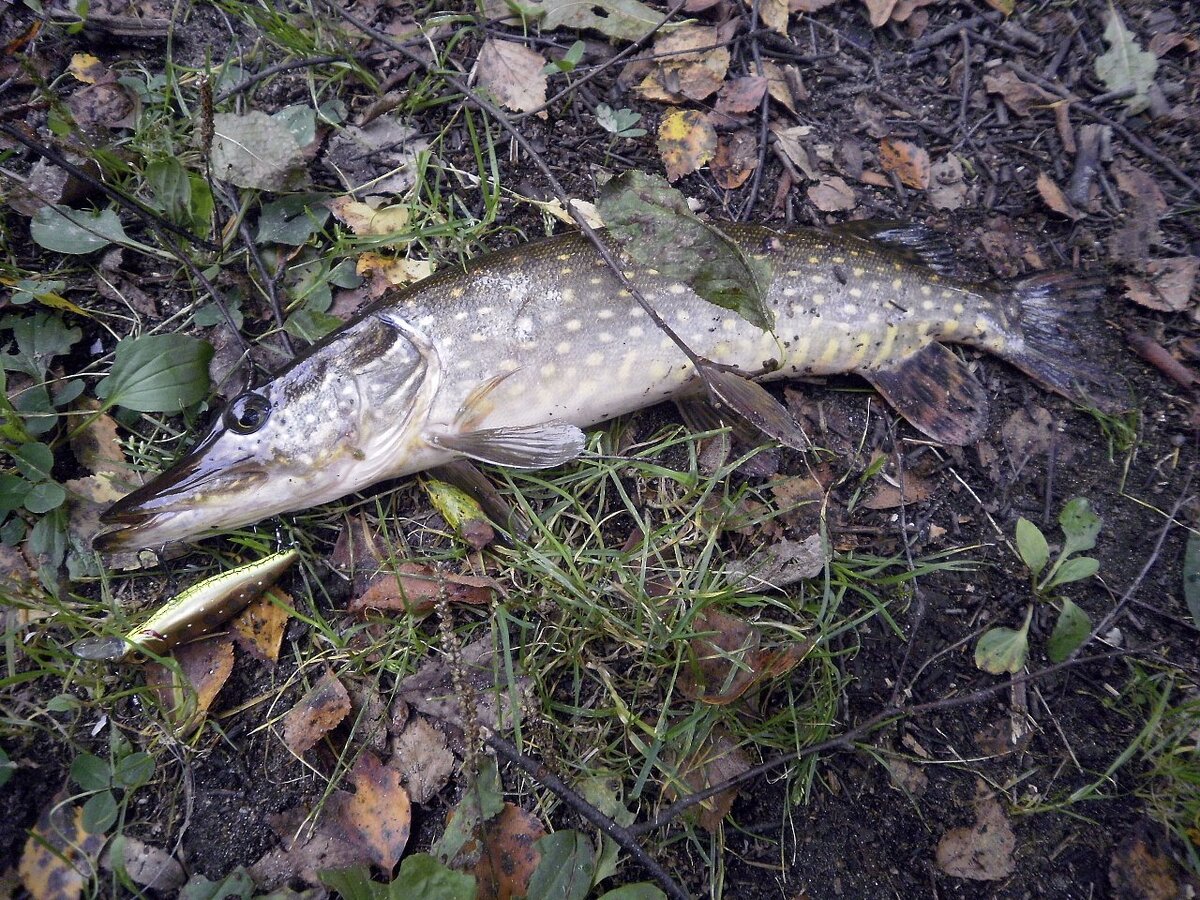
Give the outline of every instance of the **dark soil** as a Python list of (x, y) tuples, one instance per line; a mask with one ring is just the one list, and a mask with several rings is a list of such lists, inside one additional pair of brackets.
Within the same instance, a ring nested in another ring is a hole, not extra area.
[[(1105, 522), (1097, 549), (1100, 577), (1073, 587), (1070, 596), (1098, 622), (1137, 584), (1118, 619), (1112, 645), (1134, 651), (1013, 686), (981, 702), (927, 713), (862, 736), (861, 746), (823, 756), (807, 804), (791, 805), (789, 782), (771, 774), (741, 792), (727, 829), (725, 896), (739, 898), (935, 897), (1124, 897), (1117, 848), (1133, 834), (1176, 859), (1184, 856), (1135, 795), (1144, 763), (1137, 755), (1092, 797), (1059, 811), (1038, 810), (1095, 781), (1132, 742), (1144, 723), (1122, 694), (1134, 666), (1169, 661), (1194, 687), (1200, 671), (1199, 632), (1181, 600), (1184, 528), (1169, 529), (1165, 513), (1190, 494), (1196, 447), (1194, 396), (1134, 355), (1123, 334), (1141, 331), (1188, 363), (1199, 338), (1189, 313), (1152, 312), (1124, 297), (1120, 278), (1140, 266), (1112, 261), (1110, 238), (1127, 223), (1128, 204), (1101, 160), (1087, 214), (1074, 222), (1049, 210), (1035, 186), (1040, 171), (1066, 186), (1077, 164), (1044, 106), (1021, 118), (981, 88), (984, 75), (1013, 62), (1073, 91), (1086, 107), (1121, 121), (1121, 101), (1087, 104), (1106, 90), (1093, 73), (1108, 5), (1098, 0), (1070, 4), (1020, 3), (1008, 23), (982, 3), (937, 2), (916, 12), (923, 38), (897, 23), (873, 31), (860, 4), (850, 0), (808, 16), (793, 16), (790, 40), (760, 32), (757, 48), (763, 58), (798, 65), (809, 97), (784, 124), (808, 124), (848, 182), (863, 170), (880, 171), (874, 156), (882, 133), (922, 145), (935, 159), (956, 151), (975, 165), (972, 199), (954, 211), (934, 209), (920, 190), (854, 183), (859, 201), (851, 216), (923, 221), (945, 232), (961, 252), (962, 271), (986, 279), (1026, 272), (1032, 251), (1048, 266), (1076, 264), (1111, 276), (1103, 312), (1105, 339), (1087, 350), (1126, 382), (1140, 418), (1135, 449), (1113, 448), (1095, 419), (992, 358), (971, 359), (992, 400), (991, 427), (976, 447), (928, 449), (850, 378), (777, 390), (831, 457), (834, 474), (861, 473), (874, 451), (905, 453), (906, 470), (922, 472), (936, 487), (928, 498), (898, 508), (844, 512), (859, 481), (854, 474), (831, 498), (831, 538), (838, 549), (887, 555), (908, 549), (915, 558), (962, 545), (986, 565), (967, 573), (941, 573), (921, 580), (907, 602), (891, 608), (905, 640), (876, 620), (845, 642), (848, 683), (833, 733), (850, 729), (896, 701), (918, 703), (970, 694), (998, 683), (973, 665), (974, 637), (990, 623), (1018, 627), (1029, 601), (1027, 572), (1004, 542), (1023, 515), (1055, 538), (1057, 511), (1071, 497), (1087, 496)], [(216, 880), (278, 845), (269, 816), (319, 796), (324, 785), (263, 726), (270, 704), (252, 704), (220, 721), (224, 733), (183, 764), (169, 763), (160, 800), (138, 810), (131, 832), (170, 848), (179, 840), (188, 869)], [(665, 107), (637, 100), (618, 82), (619, 64), (549, 111), (549, 119), (525, 118), (521, 126), (574, 197), (595, 196), (594, 173), (628, 168), (661, 171), (652, 136)], [(1155, 113), (1128, 118), (1128, 131), (1195, 178), (1199, 176), (1200, 54), (1182, 45), (1160, 58)], [(23, 768), (0, 792), (0, 873), (16, 866), (30, 826), (63, 781), (70, 758), (37, 736), (5, 733), (5, 749)], [(827, 225), (847, 216), (821, 213), (798, 184), (777, 194), (786, 172), (769, 151), (756, 186), (723, 192), (705, 172), (677, 183), (711, 215), (780, 224)], [(993, 882), (952, 877), (937, 866), (936, 847), (948, 830), (974, 823), (979, 795), (1001, 796), (1016, 835), (1013, 872)], [(1200, 255), (1198, 200), (1187, 186), (1117, 132), (1111, 154), (1151, 175), (1168, 202), (1154, 256)], [(27, 48), (34, 71), (57, 75), (73, 51), (142, 60), (161, 71), (162, 43), (102, 42), (86, 33)], [(231, 44), (224, 12), (199, 4), (174, 39), (177, 59), (197, 64)], [(1130, 1), (1120, 11), (1143, 44), (1154, 34), (1198, 32), (1193, 4)], [(286, 653), (276, 670), (241, 658), (220, 702), (228, 710), (280, 688), (297, 667)], [(651, 135), (616, 145), (596, 126), (594, 108), (603, 102), (640, 111)], [(287, 72), (248, 94), (247, 106), (270, 111), (307, 98), (304, 75)], [(708, 892), (711, 872), (680, 843), (661, 857), (698, 896)], [(502, 182), (527, 196), (551, 196), (537, 168), (504, 152)], [(864, 748), (918, 762), (928, 784), (906, 792)], [(440, 833), (445, 809), (437, 803), (416, 813), (413, 846), (425, 848)], [(1041, 447), (1015, 446), (1005, 428), (1040, 415), (1049, 423)], [(1054, 615), (1048, 607), (1033, 618), (1030, 669), (1041, 669)], [(522, 206), (500, 216), (513, 230), (494, 245), (541, 233), (537, 216)], [(37, 249), (24, 244), (22, 219), (7, 213), (8, 254), (29, 266)], [(20, 118), (29, 87), (7, 81), (0, 89), (8, 117)], [(733, 46), (732, 73), (752, 72), (754, 40)], [(3, 13), (3, 40), (13, 40), (31, 21), (20, 9)], [(416, 128), (433, 133), (453, 107), (431, 107)], [(1015, 724), (1022, 738), (1000, 752), (984, 732), (1010, 733)], [(587, 64), (602, 62), (614, 50), (589, 36)], [(49, 697), (13, 694), (23, 717)], [(468, 70), (479, 43), (469, 39), (454, 50)], [(446, 160), (470, 171), (475, 166), (465, 132), (460, 157)], [(799, 455), (782, 453), (781, 473), (804, 472)], [(746, 15), (743, 7), (721, 3), (706, 15)], [(139, 712), (133, 705), (113, 712), (133, 728)], [(390, 57), (379, 64), (382, 79), (404, 67)], [(23, 169), (32, 159), (16, 152), (3, 165)], [(548, 36), (564, 51), (576, 37), (564, 32)], [(1181, 523), (1194, 523), (1195, 505), (1175, 511)], [(248, 48), (253, 38), (236, 24), (237, 42)], [(44, 112), (34, 110), (27, 124), (43, 126)], [(1070, 112), (1075, 133), (1088, 116)], [(384, 8), (381, 23), (401, 13)]]

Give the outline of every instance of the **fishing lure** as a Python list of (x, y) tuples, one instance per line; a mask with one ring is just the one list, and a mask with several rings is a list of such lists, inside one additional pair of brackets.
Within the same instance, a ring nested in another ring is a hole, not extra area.
[(142, 625), (123, 636), (86, 638), (76, 643), (72, 651), (81, 659), (127, 662), (140, 654), (161, 655), (175, 646), (205, 636), (237, 614), (266, 591), (299, 556), (298, 550), (288, 549), (205, 579), (181, 592), (161, 607)]

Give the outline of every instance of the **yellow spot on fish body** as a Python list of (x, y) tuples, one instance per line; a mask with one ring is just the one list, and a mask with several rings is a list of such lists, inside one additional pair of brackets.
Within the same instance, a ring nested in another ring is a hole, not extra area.
[(724, 331), (734, 331), (737, 327), (737, 321), (731, 318), (726, 318), (721, 320), (721, 326)]
[(944, 336), (951, 336), (958, 332), (960, 324), (956, 319), (949, 319), (943, 323), (941, 331)]
[(870, 341), (871, 335), (864, 333), (860, 333), (857, 337), (856, 347), (854, 352), (846, 363), (847, 368), (852, 369), (858, 368), (866, 357), (871, 344)]
[(795, 297), (798, 293), (797, 289), (792, 287), (788, 287), (783, 290), (783, 296), (790, 298)]
[(825, 295), (821, 293), (816, 293), (812, 295), (812, 302), (817, 306), (823, 305), (826, 301)]
[(597, 276), (593, 276), (589, 278), (589, 283), (593, 285), (599, 285), (603, 283), (603, 278)]
[(556, 258), (560, 261), (566, 261), (571, 259), (571, 255), (568, 253), (562, 253), (558, 254)]
[(949, 290), (943, 289), (940, 293), (940, 297), (943, 299), (949, 299), (954, 296), (953, 292)]
[(802, 273), (800, 270), (792, 269), (793, 270), (788, 270), (784, 273), (786, 277), (792, 278), (796, 278), (800, 277)]
[(824, 350), (818, 360), (818, 364), (824, 366), (832, 364), (837, 358), (840, 347), (840, 343), (839, 339), (835, 337), (830, 337)]
[(899, 278), (895, 278), (891, 283), (891, 287), (895, 290), (901, 290), (903, 286), (903, 281)]
[(898, 262), (893, 262), (892, 265), (893, 269), (897, 271), (903, 271), (903, 265)]
[(459, 311), (454, 314), (454, 321), (465, 321), (468, 316), (468, 311)]
[(544, 377), (549, 377), (554, 375), (556, 371), (556, 367), (554, 363), (545, 363), (540, 370), (540, 374)]
[(569, 276), (574, 271), (573, 267), (568, 266), (564, 266), (559, 269), (559, 274), (563, 276)]
[(670, 373), (671, 367), (669, 363), (663, 360), (655, 360), (650, 366), (650, 374), (653, 379), (661, 379), (666, 377)]
[(932, 295), (932, 290), (930, 286), (926, 285), (921, 285), (920, 290), (921, 294), (928, 297)]
[(644, 336), (644, 329), (640, 326), (631, 326), (628, 331), (628, 336), (632, 339), (637, 339)]
[(812, 265), (818, 265), (820, 262), (820, 258), (814, 255), (808, 257), (808, 263)]
[(621, 298), (627, 298), (631, 296), (631, 292), (623, 288), (617, 291), (617, 296)]
[(857, 298), (861, 298), (863, 295), (863, 291), (856, 287), (854, 288), (850, 288), (848, 292), (850, 296)]
[(453, 287), (450, 292), (450, 296), (455, 299), (461, 298), (464, 294), (464, 289), (460, 287)]
[(889, 325), (883, 339), (875, 356), (871, 361), (869, 365), (870, 368), (877, 368), (887, 360), (892, 352), (899, 330), (896, 326)]
[(865, 275), (865, 268), (861, 267), (854, 267), (852, 271), (855, 278), (862, 279)]
[(843, 264), (845, 261), (845, 257), (841, 255), (836, 255), (831, 258), (831, 261), (835, 264)]
[[(961, 303), (955, 303), (953, 306), (953, 312), (957, 315), (961, 315), (964, 311), (964, 305)], [(943, 297), (948, 296), (948, 292), (943, 292)]]

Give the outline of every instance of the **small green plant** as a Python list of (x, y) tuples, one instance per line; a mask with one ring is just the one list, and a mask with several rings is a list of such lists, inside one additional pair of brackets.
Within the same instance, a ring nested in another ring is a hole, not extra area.
[(1089, 615), (1067, 597), (1055, 595), (1056, 588), (1092, 577), (1097, 573), (1100, 564), (1095, 558), (1077, 555), (1094, 548), (1102, 522), (1086, 498), (1078, 497), (1065, 504), (1059, 516), (1059, 524), (1064, 536), (1062, 547), (1052, 563), (1049, 544), (1044, 534), (1036, 525), (1023, 517), (1018, 520), (1015, 533), (1017, 552), (1029, 570), (1034, 601), (1027, 609), (1023, 624), (1017, 629), (998, 627), (984, 633), (976, 646), (975, 659), (977, 667), (992, 674), (1016, 673), (1025, 665), (1028, 649), (1028, 632), (1036, 603), (1043, 602), (1057, 606), (1059, 611), (1056, 624), (1046, 644), (1046, 655), (1055, 663), (1063, 661), (1085, 641), (1092, 627)]
[(83, 753), (76, 757), (70, 768), (71, 778), (82, 790), (90, 795), (83, 805), (82, 822), (84, 829), (91, 833), (105, 833), (117, 822), (122, 808), (136, 789), (148, 783), (153, 776), (155, 766), (153, 757), (145, 751), (133, 751), (124, 739), (114, 741), (109, 758), (105, 759), (90, 753)]
[(647, 132), (645, 128), (636, 127), (642, 116), (627, 108), (614, 110), (606, 104), (599, 104), (596, 109), (597, 123), (605, 130), (619, 138), (634, 138), (644, 136)]
[(543, 73), (548, 75), (553, 74), (573, 72), (582, 59), (586, 46), (582, 40), (576, 40), (561, 59), (553, 60), (544, 67)]

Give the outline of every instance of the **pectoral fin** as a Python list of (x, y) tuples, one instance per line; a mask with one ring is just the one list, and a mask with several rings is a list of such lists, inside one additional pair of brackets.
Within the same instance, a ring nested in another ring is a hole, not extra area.
[(951, 445), (964, 445), (972, 443), (980, 437), (987, 424), (989, 404), (985, 390), (969, 371), (963, 361), (942, 344), (932, 343), (913, 355), (886, 369), (861, 373), (905, 419), (917, 429), (938, 442)]
[(808, 448), (807, 438), (786, 409), (774, 397), (758, 384), (736, 373), (705, 364), (701, 372), (701, 376), (712, 400), (736, 414), (767, 436), (791, 448), (802, 451)]
[(482, 462), (522, 469), (537, 469), (558, 466), (579, 456), (585, 445), (584, 433), (571, 423), (551, 422), (525, 426), (427, 434), (424, 438), (432, 445)]

